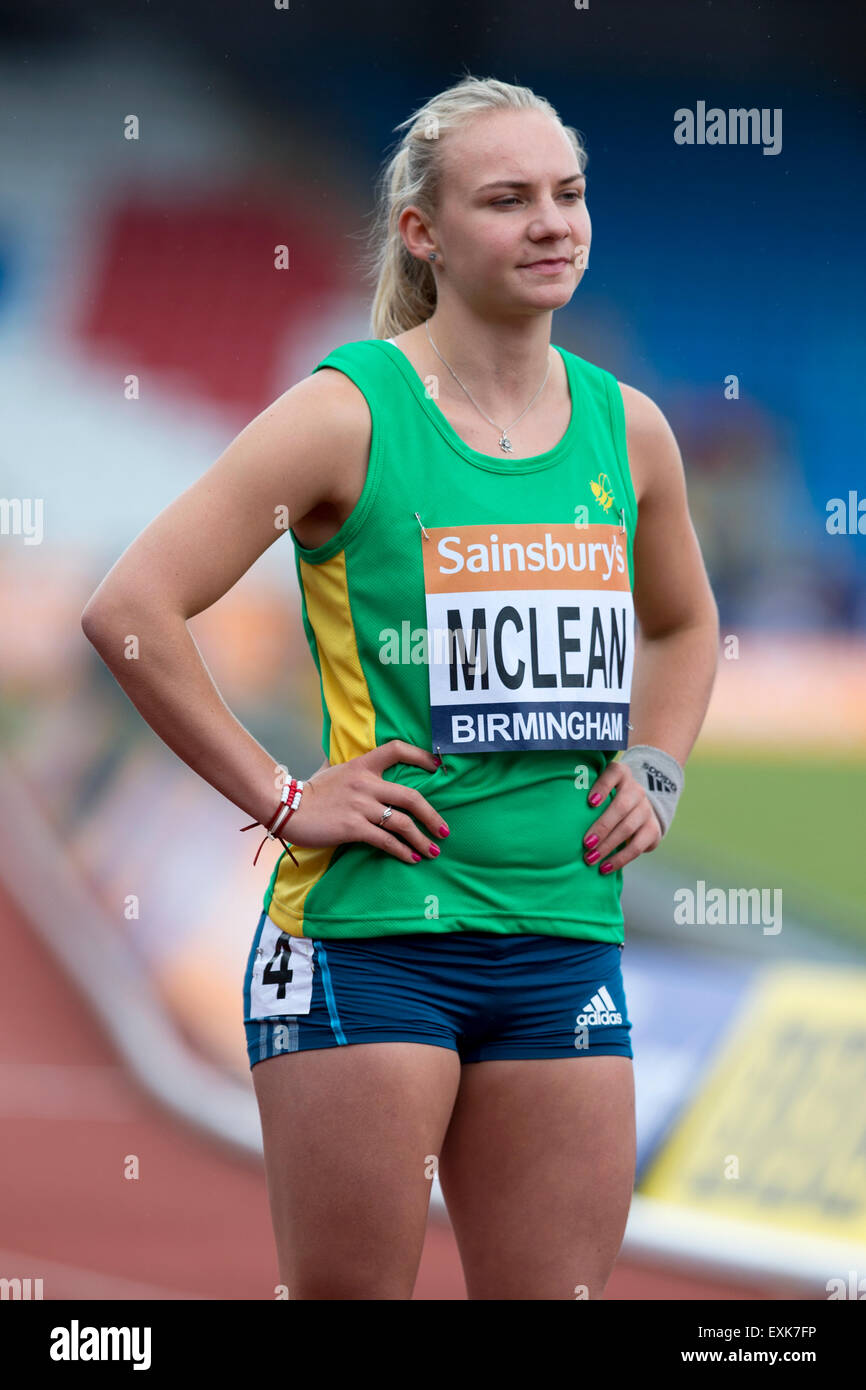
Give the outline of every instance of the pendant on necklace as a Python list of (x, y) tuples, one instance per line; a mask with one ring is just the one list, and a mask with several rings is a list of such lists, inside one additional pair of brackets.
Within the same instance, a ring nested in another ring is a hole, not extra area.
[(498, 442), (501, 449), (505, 452), (511, 452), (513, 447), (511, 442), (506, 433), (504, 431)]

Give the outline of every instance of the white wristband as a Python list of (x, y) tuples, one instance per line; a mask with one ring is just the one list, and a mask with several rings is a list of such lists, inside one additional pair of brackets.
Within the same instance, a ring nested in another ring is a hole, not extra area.
[(678, 800), (684, 786), (684, 770), (672, 755), (651, 745), (637, 744), (629, 747), (622, 755), (620, 761), (628, 764), (637, 781), (643, 786), (660, 823), (663, 835), (667, 832), (672, 821)]

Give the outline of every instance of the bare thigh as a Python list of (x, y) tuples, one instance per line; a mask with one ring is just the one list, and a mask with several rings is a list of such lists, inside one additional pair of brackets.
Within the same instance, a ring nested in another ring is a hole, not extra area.
[(251, 1070), (261, 1118), (266, 1177), (281, 1280), (287, 1286), (289, 1299), (411, 1299), (423, 1247), (433, 1172), (461, 1079), (458, 1053), (429, 1043), (377, 1042), (282, 1054), (256, 1064)]
[(465, 1064), (455, 1106), (438, 1165), (441, 1187), (461, 1255), (469, 1299), (551, 1300), (601, 1297), (620, 1249), (633, 1189), (635, 1160), (633, 1060), (620, 1056), (603, 1055), (548, 1059), (495, 1060)]

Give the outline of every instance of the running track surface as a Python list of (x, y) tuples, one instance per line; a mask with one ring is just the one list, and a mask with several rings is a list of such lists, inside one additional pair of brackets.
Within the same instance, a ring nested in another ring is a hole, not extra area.
[[(278, 1277), (263, 1167), (254, 1160), (246, 1160), (165, 1112), (132, 1081), (88, 1008), (0, 887), (0, 1193), (0, 1278), (43, 1278), (44, 1299), (273, 1299)], [(757, 1297), (751, 1289), (637, 1264), (622, 1257), (607, 1286), (606, 1299), (706, 1300)], [(414, 1298), (420, 1300), (465, 1300), (466, 1292), (455, 1242), (448, 1226), (431, 1216)], [(129, 1153), (139, 1156), (141, 1177), (136, 1181), (123, 1178), (124, 1159)], [(791, 1297), (768, 1287), (763, 1297)]]

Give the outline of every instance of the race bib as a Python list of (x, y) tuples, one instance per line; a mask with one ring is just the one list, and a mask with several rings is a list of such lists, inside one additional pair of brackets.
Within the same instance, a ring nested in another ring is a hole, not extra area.
[(427, 643), (433, 746), (443, 753), (553, 749), (626, 749), (633, 661), (634, 618), (626, 539), (618, 524), (512, 523), (427, 528), (428, 540), (421, 536), (427, 616)]
[(254, 957), (250, 987), (249, 1019), (262, 1019), (274, 1016), (306, 1014), (310, 1012), (313, 981), (312, 959), (313, 955), (313, 943), (310, 939), (291, 936), (280, 930), (270, 917), (266, 917)]

